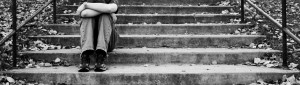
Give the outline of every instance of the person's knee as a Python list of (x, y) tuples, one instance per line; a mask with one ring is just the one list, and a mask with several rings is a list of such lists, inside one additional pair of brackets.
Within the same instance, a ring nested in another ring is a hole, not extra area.
[(88, 15), (88, 11), (82, 11), (80, 16), (83, 17), (87, 17)]

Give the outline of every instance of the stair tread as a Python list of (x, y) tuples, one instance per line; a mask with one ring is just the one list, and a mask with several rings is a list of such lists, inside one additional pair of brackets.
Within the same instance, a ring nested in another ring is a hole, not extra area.
[[(207, 5), (209, 6), (204, 6), (190, 5), (172, 5), (168, 6), (164, 5), (121, 5), (118, 7), (149, 7), (153, 8), (158, 7), (197, 7), (201, 8), (214, 7), (236, 7), (234, 6), (213, 6)], [(80, 5), (64, 5), (67, 6), (73, 7), (77, 7)]]
[[(217, 3), (225, 0), (124, 0), (126, 1), (121, 0), (117, 2), (119, 3), (117, 4), (122, 5), (199, 5), (197, 4), (203, 5), (201, 4), (205, 5), (203, 4), (212, 5), (218, 5)], [(80, 0), (71, 0), (67, 3), (65, 4), (79, 4), (80, 2)]]
[[(136, 64), (134, 65), (109, 65), (109, 70), (108, 70), (104, 72), (96, 72), (92, 71), (87, 74), (91, 74), (138, 74), (142, 73), (165, 74), (209, 74), (213, 73), (222, 74), (227, 74), (227, 73), (231, 74), (235, 73), (239, 74), (244, 73), (299, 73), (299, 71), (289, 70), (285, 70), (277, 68), (258, 67), (256, 66), (235, 65), (191, 65), (187, 64), (179, 65), (172, 64), (174, 65), (161, 65), (157, 66), (150, 64), (142, 64), (140, 65)], [(16, 69), (5, 72), (8, 73), (37, 73), (35, 74), (44, 73), (52, 73), (56, 74), (61, 73), (65, 73), (76, 74), (79, 67), (73, 66), (69, 67), (48, 67), (36, 68), (20, 69)]]
[[(225, 26), (238, 25), (242, 25), (249, 26), (253, 24), (242, 24), (244, 23), (238, 24), (231, 23), (225, 24), (212, 23), (206, 24), (208, 23), (201, 23), (199, 24), (114, 24), (117, 26)], [(44, 26), (53, 26), (57, 25), (62, 26), (79, 26), (79, 24), (44, 24)]]
[[(258, 49), (238, 49), (220, 48), (123, 48), (121, 49), (116, 49), (112, 52), (115, 53), (246, 53), (263, 52), (282, 52), (278, 50), (274, 50)], [(80, 49), (61, 49), (57, 50), (53, 50), (37, 51), (31, 51), (19, 52), (22, 53), (55, 53), (79, 53), (81, 52)]]
[[(117, 45), (121, 47), (150, 47), (154, 48), (161, 47), (171, 47), (178, 48), (182, 47), (199, 48), (204, 47), (202, 48), (209, 47), (222, 47), (226, 48), (232, 46), (236, 46), (234, 47), (249, 45), (256, 40), (266, 38), (266, 36), (264, 35), (187, 35), (183, 34), (179, 35), (122, 35), (121, 33), (119, 40), (123, 42), (117, 42)], [(44, 39), (46, 43), (51, 44), (58, 45), (56, 44), (67, 46), (79, 46), (80, 44), (80, 36), (79, 34), (76, 34), (72, 35), (54, 35), (34, 36), (29, 36), (29, 38), (34, 39)]]
[[(241, 16), (238, 14), (116, 14), (116, 16), (188, 16), (203, 17), (207, 17), (222, 16)], [(78, 16), (75, 14), (58, 14), (56, 15), (71, 16)]]
[[(158, 37), (165, 38), (178, 38), (182, 37), (187, 38), (209, 38), (207, 37), (212, 38), (225, 38), (240, 37), (265, 37), (265, 35), (120, 35), (120, 37), (141, 37), (154, 38), (152, 37), (156, 38), (160, 38)], [(28, 36), (31, 37), (45, 37), (43, 38), (50, 37), (80, 37), (80, 35), (41, 35), (37, 36)]]
[[(220, 13), (224, 10), (229, 10), (233, 8), (235, 8), (235, 6), (208, 6), (202, 5), (204, 6), (192, 5), (170, 5), (172, 6), (164, 5), (120, 5), (118, 6), (119, 10), (119, 14), (139, 14), (152, 14), (156, 13), (161, 14), (181, 14), (204, 13)], [(74, 12), (75, 12), (79, 5), (64, 5), (60, 8), (63, 8), (57, 13), (64, 13), (65, 10), (71, 10)]]

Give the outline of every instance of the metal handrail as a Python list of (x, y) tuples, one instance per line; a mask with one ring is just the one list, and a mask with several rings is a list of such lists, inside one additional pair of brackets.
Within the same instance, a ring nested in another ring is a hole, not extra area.
[[(17, 29), (12, 31), (0, 41), (0, 45), (4, 44), (4, 42), (5, 42), (10, 38), (14, 35), (12, 34), (15, 34), (17, 30), (20, 30), (20, 28), (27, 24), (27, 23), (43, 10), (55, 0), (51, 0), (49, 1), (42, 7), (36, 11), (33, 15), (29, 17), (18, 26), (17, 25)], [(11, 27), (10, 25), (9, 29)]]
[(272, 21), (270, 22), (276, 23), (274, 24), (280, 28), (282, 28), (285, 33), (287, 33), (287, 35), (288, 35), (298, 43), (300, 44), (300, 39), (295, 35), (288, 29), (287, 28), (283, 28), (283, 26), (277, 21), (272, 17), (261, 9), (259, 7), (249, 0), (246, 0), (247, 2), (257, 10), (263, 15), (269, 19), (270, 20)]
[[(247, 4), (248, 3), (255, 8), (259, 12), (268, 19), (281, 29), (283, 33), (281, 34), (283, 34), (282, 39), (282, 53), (283, 65), (284, 67), (288, 67), (288, 63), (287, 61), (288, 57), (287, 50), (287, 35), (289, 36), (299, 44), (300, 44), (300, 39), (289, 30), (286, 26), (287, 22), (286, 21), (286, 0), (282, 0), (282, 24), (281, 24), (268, 14), (265, 12), (251, 1), (250, 0), (246, 0)], [(241, 8), (245, 7), (244, 6), (244, 2), (243, 4), (242, 2), (242, 6)], [(244, 16), (245, 15), (240, 16), (243, 18)], [(244, 9), (241, 10), (244, 11)], [(243, 2), (243, 0), (241, 1)]]
[(270, 22), (276, 23), (274, 24), (280, 28), (282, 28), (285, 33), (287, 33), (287, 35), (288, 35), (292, 38), (298, 43), (300, 44), (300, 38), (299, 38), (295, 35), (288, 29), (287, 28), (283, 28), (283, 26), (277, 21), (275, 19), (265, 12), (260, 8), (254, 4), (254, 3), (249, 0), (246, 0), (247, 2), (257, 10), (263, 15), (269, 19), (270, 20), (272, 21)]
[(53, 2), (53, 22), (56, 23), (56, 0), (49, 0), (45, 5), (40, 8), (31, 16), (24, 21), (19, 25), (17, 27), (17, 19), (16, 15), (17, 5), (16, 0), (12, 0), (12, 16), (13, 16), (12, 18), (13, 22), (11, 26), (8, 27), (13, 29), (13, 31), (12, 31), (0, 41), (0, 45), (3, 45), (9, 38), (13, 37), (12, 41), (13, 47), (12, 45), (13, 55), (13, 67), (16, 67), (17, 65), (17, 58), (18, 54), (17, 49), (18, 51), (17, 46), (17, 31), (21, 29), (24, 26), (31, 20), (36, 16), (43, 10)]

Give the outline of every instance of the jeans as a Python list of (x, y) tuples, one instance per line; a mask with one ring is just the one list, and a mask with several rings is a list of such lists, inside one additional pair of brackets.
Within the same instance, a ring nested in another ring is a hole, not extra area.
[(89, 18), (81, 18), (80, 28), (81, 38), (81, 51), (83, 52), (87, 50), (101, 50), (105, 52), (106, 53), (111, 51), (114, 49), (118, 35), (115, 29), (114, 23), (110, 14), (101, 14), (97, 16)]

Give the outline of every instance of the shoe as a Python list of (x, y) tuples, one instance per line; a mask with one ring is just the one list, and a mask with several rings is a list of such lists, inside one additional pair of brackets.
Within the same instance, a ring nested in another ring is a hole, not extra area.
[(94, 71), (97, 72), (104, 72), (104, 71), (108, 70), (108, 69), (105, 64), (99, 64), (101, 65), (96, 65)]
[(81, 68), (77, 71), (80, 72), (89, 72), (90, 69), (89, 66), (83, 65), (79, 67)]
[(81, 56), (81, 65), (79, 70), (77, 71), (80, 72), (89, 72), (90, 68), (89, 69), (90, 58), (88, 57), (92, 54), (88, 51), (86, 51), (82, 53)]
[(105, 53), (106, 54), (105, 52), (101, 50), (97, 50), (96, 53), (96, 59), (95, 72), (102, 72), (107, 70), (107, 68), (104, 63), (104, 62), (106, 59)]

